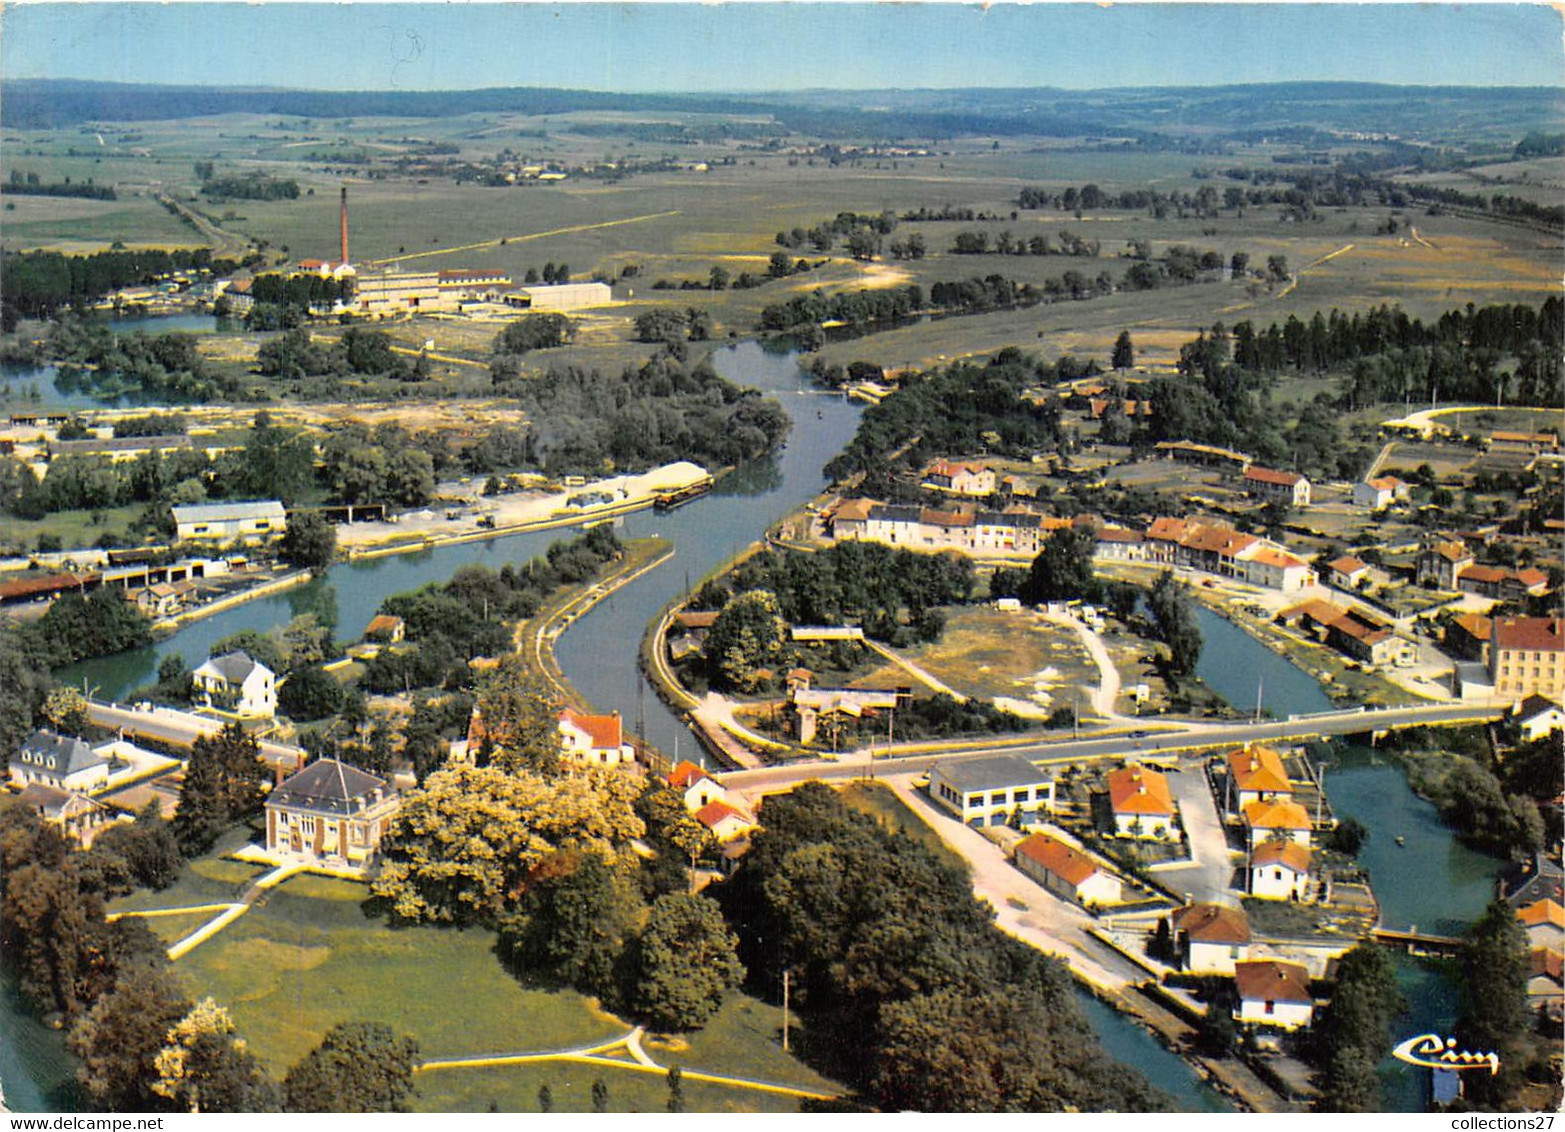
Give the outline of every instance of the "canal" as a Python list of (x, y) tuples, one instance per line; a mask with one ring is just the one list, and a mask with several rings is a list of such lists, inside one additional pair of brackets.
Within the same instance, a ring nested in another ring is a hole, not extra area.
[[(666, 754), (700, 758), (689, 728), (645, 684), (636, 665), (640, 639), (665, 604), (687, 591), (825, 486), (821, 468), (854, 434), (860, 407), (813, 388), (790, 354), (769, 352), (752, 342), (719, 350), (712, 359), (723, 376), (777, 397), (795, 423), (782, 451), (737, 469), (722, 479), (714, 493), (672, 513), (642, 512), (625, 518), (618, 529), (625, 538), (659, 534), (675, 545), (675, 558), (617, 592), (574, 624), (556, 645), (561, 668), (581, 694), (600, 710), (618, 710)], [(154, 680), (160, 658), (174, 652), (194, 667), (217, 640), (243, 629), (266, 631), (309, 611), (345, 640), (355, 639), (386, 596), (447, 578), (462, 564), (522, 562), (572, 532), (544, 531), (337, 566), (306, 586), (251, 602), (191, 625), (152, 647), (77, 665), (58, 674), (113, 701)], [(1358, 817), (1373, 831), (1365, 852), (1388, 923), (1459, 924), (1476, 916), (1493, 862), (1460, 848), (1391, 763), (1332, 747), (1326, 792), (1340, 815)], [(1214, 690), (1239, 706), (1253, 705), (1260, 690), (1263, 706), (1275, 715), (1326, 710), (1333, 705), (1310, 676), (1213, 612), (1197, 607), (1206, 646), (1197, 672)], [(1083, 1008), (1111, 1055), (1137, 1067), (1187, 1109), (1212, 1112), (1229, 1106), (1189, 1065), (1123, 1016), (1084, 995)], [(7, 1030), (37, 1039), (0, 1053), (0, 1078), (19, 1107), (25, 1086), (12, 1087), (14, 1062), (46, 1105), (70, 1070), (56, 1035), (32, 1033), (2, 1000)], [(1415, 1019), (1430, 1017), (1433, 1028), (1450, 1024), (1450, 986), (1434, 971), (1411, 964), (1403, 970)], [(1398, 1110), (1421, 1109), (1416, 1080), (1397, 1062), (1383, 1071)], [(1408, 851), (1394, 849), (1397, 832), (1408, 838)], [(1425, 907), (1445, 907), (1445, 920)]]

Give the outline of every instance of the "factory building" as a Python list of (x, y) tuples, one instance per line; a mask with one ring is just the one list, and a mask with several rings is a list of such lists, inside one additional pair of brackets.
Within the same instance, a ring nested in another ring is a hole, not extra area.
[(612, 290), (608, 284), (595, 282), (547, 285), (527, 285), (512, 289), (503, 296), (507, 305), (534, 311), (564, 311), (603, 305), (612, 302)]

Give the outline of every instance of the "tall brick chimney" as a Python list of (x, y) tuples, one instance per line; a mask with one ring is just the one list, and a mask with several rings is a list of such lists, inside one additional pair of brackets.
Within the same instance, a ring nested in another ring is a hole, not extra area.
[(347, 196), (347, 189), (345, 185), (341, 190), (340, 221), (340, 238), (341, 264), (346, 266), (349, 262), (348, 213)]

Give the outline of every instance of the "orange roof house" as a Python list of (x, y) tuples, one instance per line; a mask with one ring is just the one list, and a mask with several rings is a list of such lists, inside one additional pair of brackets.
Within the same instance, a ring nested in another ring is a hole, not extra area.
[(1243, 807), (1243, 819), (1249, 831), (1250, 848), (1255, 849), (1268, 840), (1275, 838), (1285, 838), (1298, 841), (1305, 845), (1309, 845), (1312, 828), (1311, 818), (1303, 807), (1290, 799), (1256, 800)]
[(1078, 886), (1100, 870), (1094, 861), (1073, 847), (1043, 833), (1036, 833), (1022, 840), (1016, 847), (1016, 855), (1028, 859), (1042, 868), (1074, 886)]
[(1524, 907), (1517, 912), (1518, 919), (1529, 929), (1546, 925), (1565, 930), (1565, 907), (1550, 898), (1544, 898)]
[(1272, 748), (1257, 745), (1231, 751), (1227, 757), (1228, 770), (1237, 794), (1235, 805), (1241, 808), (1250, 802), (1261, 800), (1267, 796), (1292, 794), (1292, 785), (1278, 752)]
[(1175, 931), (1186, 934), (1193, 941), (1207, 943), (1232, 944), (1248, 944), (1251, 936), (1246, 915), (1241, 908), (1208, 903), (1196, 903), (1176, 909), (1171, 916), (1171, 924)]
[(1116, 814), (1161, 815), (1172, 815), (1174, 807), (1166, 776), (1160, 772), (1140, 765), (1132, 765), (1111, 771), (1107, 776), (1111, 805)]
[(1311, 850), (1295, 841), (1269, 841), (1262, 844), (1253, 854), (1252, 865), (1256, 867), (1273, 866), (1281, 866), (1299, 874), (1309, 874), (1312, 858)]

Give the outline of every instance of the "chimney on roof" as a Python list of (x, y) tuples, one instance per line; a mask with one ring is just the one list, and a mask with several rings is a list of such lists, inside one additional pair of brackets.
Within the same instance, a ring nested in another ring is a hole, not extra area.
[(341, 264), (345, 266), (349, 263), (348, 214), (347, 189), (344, 185), (341, 189), (340, 220), (340, 242)]

